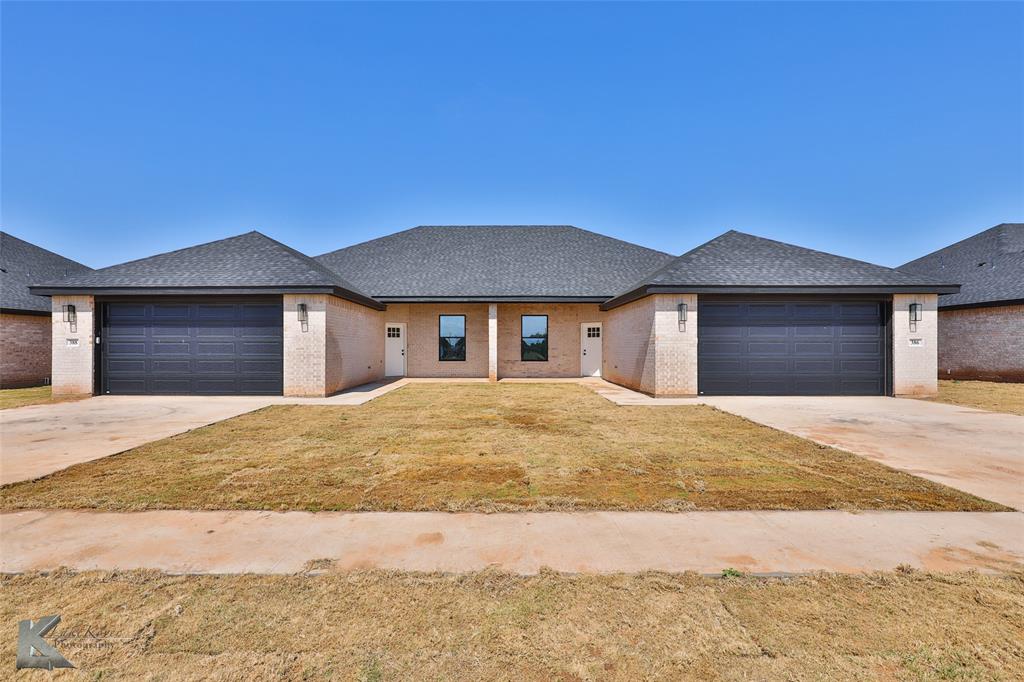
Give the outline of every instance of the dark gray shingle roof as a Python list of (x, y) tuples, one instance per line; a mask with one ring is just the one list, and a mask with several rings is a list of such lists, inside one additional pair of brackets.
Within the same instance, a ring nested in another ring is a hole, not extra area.
[(38, 290), (48, 291), (53, 289), (83, 291), (122, 289), (244, 289), (333, 290), (347, 298), (379, 305), (350, 283), (317, 261), (257, 231), (124, 263), (77, 275), (55, 282), (36, 281)]
[(1003, 301), (1024, 300), (1024, 223), (1004, 223), (903, 265), (900, 269), (908, 272), (929, 274), (934, 277), (956, 281), (962, 284), (960, 293), (941, 295), (939, 301), (940, 307), (988, 304)]
[(881, 266), (735, 231), (729, 231), (676, 258), (661, 268), (647, 274), (609, 304), (613, 307), (635, 297), (636, 292), (649, 288), (685, 287), (695, 291), (707, 288), (723, 290), (749, 288), (865, 289), (894, 290), (914, 288), (932, 288), (939, 290), (955, 283)]
[(670, 261), (671, 255), (571, 226), (421, 226), (318, 256), (317, 260), (350, 279), (364, 290), (377, 298), (462, 297), (610, 297), (646, 273)]
[(42, 248), (4, 232), (0, 232), (0, 309), (11, 310), (49, 312), (51, 308), (49, 298), (30, 294), (28, 287), (33, 283), (43, 280), (59, 280), (67, 275), (91, 271), (89, 267)]

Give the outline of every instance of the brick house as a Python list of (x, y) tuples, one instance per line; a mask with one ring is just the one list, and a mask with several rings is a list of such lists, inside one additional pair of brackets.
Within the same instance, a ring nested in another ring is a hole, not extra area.
[(962, 283), (959, 293), (942, 294), (939, 298), (938, 371), (941, 378), (1018, 382), (1024, 381), (1024, 224), (1004, 223), (903, 265), (899, 269)]
[(32, 292), (52, 299), (54, 391), (65, 393), (166, 394), (273, 394), (321, 396), (389, 376), (432, 377), (599, 377), (655, 395), (736, 394), (898, 395), (936, 392), (936, 296), (958, 291), (956, 284), (731, 231), (678, 257), (570, 226), (422, 226), (313, 257), (254, 232), (36, 285)]
[(29, 292), (29, 284), (46, 279), (60, 279), (70, 274), (91, 271), (88, 267), (0, 231), (0, 389), (30, 387), (49, 383), (51, 367), (51, 306), (48, 297), (34, 295)]

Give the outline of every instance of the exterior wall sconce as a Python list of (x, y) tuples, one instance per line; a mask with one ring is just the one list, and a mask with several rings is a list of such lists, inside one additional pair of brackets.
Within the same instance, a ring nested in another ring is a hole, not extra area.
[(77, 317), (75, 305), (71, 304), (66, 304), (62, 306), (63, 316), (63, 321), (69, 324), (71, 333), (77, 332)]
[(911, 303), (909, 306), (909, 321), (910, 331), (915, 332), (917, 331), (917, 323), (923, 320), (923, 305), (919, 303)]
[(677, 305), (678, 315), (678, 322), (680, 331), (685, 331), (686, 327), (686, 323), (688, 315), (688, 303), (680, 303)]
[(299, 303), (297, 307), (297, 311), (298, 319), (301, 324), (301, 328), (302, 332), (308, 332), (308, 314), (307, 305), (304, 303)]

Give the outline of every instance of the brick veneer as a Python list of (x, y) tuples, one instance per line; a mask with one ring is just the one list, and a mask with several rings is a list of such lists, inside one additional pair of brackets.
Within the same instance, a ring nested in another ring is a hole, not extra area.
[(48, 384), (51, 368), (51, 315), (40, 315), (13, 313), (1, 313), (0, 318), (0, 389), (29, 387)]
[[(693, 294), (656, 294), (607, 311), (602, 375), (610, 381), (657, 396), (695, 395), (697, 391), (697, 296)], [(684, 327), (678, 320), (678, 303), (688, 304), (688, 318)]]
[[(605, 315), (596, 304), (552, 303), (532, 303), (528, 304), (499, 304), (497, 312), (498, 318), (498, 378), (561, 377), (580, 377), (580, 329), (582, 323), (604, 321)], [(522, 315), (548, 315), (548, 362), (522, 362), (521, 357), (521, 319)]]
[[(289, 396), (324, 396), (358, 385), (383, 378), (384, 368), (384, 313), (333, 296), (322, 294), (305, 295), (284, 295), (283, 300), (284, 366), (284, 395)], [(305, 326), (299, 321), (298, 306), (301, 302), (307, 306), (307, 322)]]
[[(93, 296), (52, 296), (51, 301), (51, 338), (52, 360), (51, 379), (54, 395), (93, 394), (94, 347), (93, 321), (94, 301)], [(63, 307), (66, 303), (76, 307), (77, 325), (76, 331), (72, 331), (70, 323), (63, 322)]]
[[(893, 385), (895, 395), (934, 395), (938, 392), (937, 375), (937, 329), (938, 323), (937, 294), (894, 294), (893, 299), (892, 328), (893, 332)], [(915, 332), (910, 330), (909, 307), (911, 303), (921, 303), (923, 307), (923, 320), (917, 323)], [(922, 345), (910, 346), (910, 339), (921, 339)]]
[(939, 378), (1024, 382), (1024, 305), (1006, 305), (950, 310), (940, 310), (938, 321), (938, 370)]
[[(466, 378), (482, 378), (488, 376), (488, 303), (474, 303), (464, 304), (452, 303), (448, 304), (390, 304), (383, 314), (387, 323), (406, 323), (406, 372), (409, 377)], [(441, 314), (466, 315), (466, 361), (439, 361), (439, 318)], [(384, 335), (382, 330), (378, 343), (383, 347)]]

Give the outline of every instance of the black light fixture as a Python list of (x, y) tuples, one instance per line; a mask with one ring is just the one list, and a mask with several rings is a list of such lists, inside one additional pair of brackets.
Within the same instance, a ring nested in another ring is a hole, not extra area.
[(63, 314), (63, 321), (69, 324), (71, 332), (77, 332), (77, 317), (75, 304), (65, 304), (62, 306)]
[(918, 322), (922, 321), (923, 317), (923, 305), (919, 303), (911, 303), (909, 306), (909, 322), (911, 331), (916, 331)]
[(677, 305), (679, 327), (680, 331), (685, 331), (685, 329), (688, 313), (688, 304), (684, 302)]
[(304, 303), (299, 303), (297, 307), (297, 311), (298, 319), (301, 324), (301, 328), (303, 332), (308, 331), (308, 314), (307, 305)]

